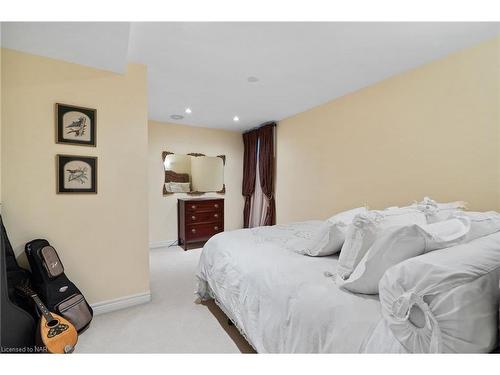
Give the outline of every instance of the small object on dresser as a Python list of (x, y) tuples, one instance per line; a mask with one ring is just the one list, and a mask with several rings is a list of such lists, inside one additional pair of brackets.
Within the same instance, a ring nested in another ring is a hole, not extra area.
[(218, 198), (182, 198), (178, 200), (178, 244), (188, 251), (189, 244), (196, 244), (200, 247), (214, 235), (224, 231), (224, 199)]

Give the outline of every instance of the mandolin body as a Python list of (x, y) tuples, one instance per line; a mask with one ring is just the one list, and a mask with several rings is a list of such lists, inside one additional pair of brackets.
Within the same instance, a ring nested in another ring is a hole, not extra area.
[(78, 335), (74, 326), (64, 318), (54, 313), (51, 312), (53, 319), (50, 323), (43, 315), (41, 318), (39, 328), (40, 338), (42, 342), (46, 347), (48, 352), (60, 354), (69, 353), (73, 351), (78, 340)]

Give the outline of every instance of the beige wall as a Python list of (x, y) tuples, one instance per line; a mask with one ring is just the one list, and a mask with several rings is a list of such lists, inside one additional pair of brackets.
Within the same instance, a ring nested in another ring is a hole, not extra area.
[(500, 38), (421, 67), (279, 122), (277, 138), (277, 221), (282, 222), (327, 217), (338, 211), (367, 203), (374, 208), (382, 208), (391, 205), (403, 205), (427, 195), (442, 201), (461, 199), (468, 201), (472, 210), (500, 209), (499, 143)]
[(149, 217), (150, 229), (149, 238), (151, 243), (177, 239), (177, 198), (189, 195), (177, 193), (167, 196), (162, 196), (162, 188), (164, 180), (163, 164), (161, 158), (162, 151), (168, 151), (183, 154), (194, 152), (206, 154), (208, 156), (226, 155), (226, 164), (224, 170), (224, 179), (226, 186), (226, 194), (207, 193), (203, 196), (210, 196), (223, 197), (225, 201), (225, 230), (243, 228), (243, 211), (244, 201), (241, 193), (243, 160), (243, 141), (240, 133), (222, 130), (202, 128), (149, 121)]
[[(59, 252), (69, 277), (78, 285), (91, 303), (98, 302), (149, 291), (147, 188), (147, 117), (146, 68), (139, 65), (129, 65), (127, 73), (122, 75), (4, 49), (2, 68), (2, 178), (3, 212), (10, 238), (17, 253), (22, 252), (25, 243), (35, 238), (47, 238)], [(55, 144), (54, 106), (56, 102), (78, 105), (97, 109), (97, 148)], [(56, 154), (90, 155), (98, 157), (98, 195), (56, 195)]]

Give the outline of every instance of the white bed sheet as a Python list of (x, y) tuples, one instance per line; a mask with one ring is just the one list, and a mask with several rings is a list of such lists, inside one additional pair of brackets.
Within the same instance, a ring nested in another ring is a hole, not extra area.
[[(310, 257), (298, 254), (286, 248), (286, 238), (302, 229), (306, 232), (319, 222), (306, 222), (283, 226), (240, 230), (218, 234), (209, 240), (202, 251), (198, 271), (198, 295), (203, 299), (210, 299), (212, 292), (221, 306), (259, 353), (350, 353), (361, 352), (382, 319), (380, 302), (377, 296), (356, 295), (338, 288), (332, 277), (325, 276), (325, 272), (334, 273), (338, 262), (338, 256), (320, 257)], [(387, 332), (381, 332), (385, 337), (385, 347), (380, 346), (381, 351), (402, 352), (401, 345)]]

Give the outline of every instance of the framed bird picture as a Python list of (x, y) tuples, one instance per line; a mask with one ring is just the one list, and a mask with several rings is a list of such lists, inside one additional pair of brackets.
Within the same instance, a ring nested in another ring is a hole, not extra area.
[(56, 155), (57, 160), (56, 161), (57, 167), (56, 171), (57, 177), (57, 193), (84, 193), (97, 194), (97, 157), (66, 155)]
[(96, 109), (80, 107), (58, 103), (57, 102), (55, 111), (56, 115), (56, 143), (89, 146), (96, 147)]

